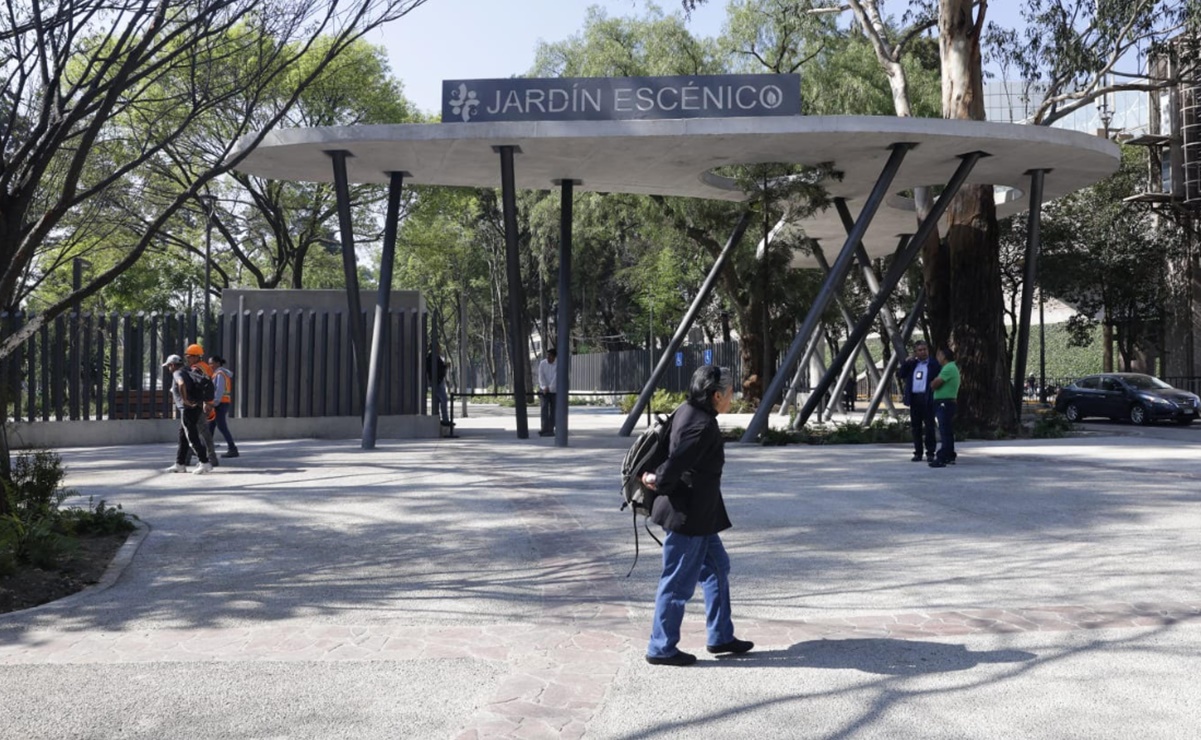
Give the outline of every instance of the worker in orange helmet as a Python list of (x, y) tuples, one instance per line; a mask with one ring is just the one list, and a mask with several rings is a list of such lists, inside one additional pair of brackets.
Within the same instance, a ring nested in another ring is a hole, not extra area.
[[(219, 460), (216, 453), (211, 428), (209, 422), (216, 418), (216, 400), (204, 402), (202, 411), (205, 421), (197, 425), (197, 430), (206, 449), (210, 463), (215, 467), (219, 466)], [(214, 370), (204, 359), (205, 354), (202, 346), (197, 343), (192, 343), (185, 350), (185, 361), (189, 367), (197, 367), (201, 370), (212, 380), (214, 376)]]

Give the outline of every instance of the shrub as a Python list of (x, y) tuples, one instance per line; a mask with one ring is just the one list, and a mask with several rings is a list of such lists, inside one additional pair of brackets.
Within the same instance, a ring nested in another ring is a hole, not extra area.
[(1039, 413), (1031, 430), (1031, 437), (1036, 438), (1062, 438), (1074, 430), (1074, 425), (1063, 415), (1053, 410), (1046, 410)]
[[(681, 392), (677, 393), (670, 392), (663, 389), (656, 389), (650, 401), (651, 413), (669, 413), (673, 411), (687, 399), (687, 394)], [(639, 396), (631, 394), (619, 399), (618, 404), (622, 412), (628, 414), (634, 407)]]
[(19, 565), (27, 563), (42, 568), (51, 569), (77, 546), (75, 536), (83, 534), (113, 534), (131, 531), (135, 526), (130, 516), (117, 507), (110, 507), (102, 500), (93, 507), (90, 497), (87, 508), (60, 509), (61, 504), (76, 493), (62, 486), (65, 471), (57, 454), (47, 450), (19, 454), (12, 467), (12, 482), (5, 482), (3, 492), (9, 503), (9, 513), (0, 517), (0, 573), (12, 573)]

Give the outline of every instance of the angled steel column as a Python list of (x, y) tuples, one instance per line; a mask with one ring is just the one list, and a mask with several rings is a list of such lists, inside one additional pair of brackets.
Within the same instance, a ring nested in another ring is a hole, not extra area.
[[(892, 152), (861, 212), (853, 232), (848, 238), (808, 312), (781, 366), (781, 371), (773, 379), (741, 440), (748, 443), (756, 440), (764, 430), (774, 400), (782, 397), (783, 386), (788, 377), (786, 369), (794, 367), (804, 347), (834, 295), (839, 290), (848, 271), (854, 254), (854, 245), (860, 242), (883, 200), (887, 196), (889, 188), (907, 153), (916, 145), (912, 143), (899, 143), (891, 145)], [(816, 398), (812, 395), (808, 401), (812, 401)]]
[(367, 354), (365, 328), (362, 319), (362, 312), (352, 225), (346, 161), (350, 153), (344, 150), (325, 151), (332, 160), (341, 238), (343, 264), (347, 291), (350, 334), (353, 356), (360, 394), (365, 394), (367, 383)]
[(1037, 169), (1030, 171), (1031, 184), (1027, 242), (1025, 256), (1025, 272), (1023, 284), (1017, 342), (1015, 350), (1014, 377), (1015, 402), (1017, 411), (1020, 415), (1024, 394), (1024, 383), (1028, 353), (1028, 348), (1033, 300), (1033, 293), (1038, 274), (1037, 264), (1041, 246), (1041, 215), (1045, 174), (1051, 170)]
[(882, 309), (888, 297), (919, 252), (924, 241), (936, 227), (939, 220), (978, 160), (985, 155), (982, 151), (961, 155), (961, 163), (927, 216), (923, 220), (917, 231), (907, 244), (903, 254), (894, 261), (881, 286), (881, 292), (874, 297), (865, 314), (859, 321), (847, 342), (831, 364), (829, 369), (794, 421), (793, 428), (803, 426), (816, 408), (816, 402), (834, 380), (834, 376), (846, 362), (855, 345), (867, 333), (873, 317)]
[[(871, 424), (877, 411), (882, 398), (887, 398), (888, 386), (897, 369), (902, 357), (908, 353), (894, 353), (885, 367), (881, 382), (874, 393), (861, 423), (866, 426)], [(900, 333), (903, 343), (907, 344), (919, 317), (924, 307), (925, 299), (925, 290), (924, 285), (920, 290), (917, 298), (911, 311), (903, 325), (900, 329)]]
[(378, 402), (381, 382), (383, 356), (387, 349), (384, 345), (387, 326), (399, 215), (401, 194), (405, 172), (389, 172), (390, 177), (380, 269), (379, 287), (376, 304), (364, 413), (363, 430), (361, 444), (361, 449), (375, 449), (378, 418)]
[(528, 353), (525, 348), (528, 339), (524, 334), (522, 315), (524, 302), (521, 295), (521, 281), (517, 237), (514, 164), (514, 154), (519, 148), (511, 145), (492, 147), (500, 155), (502, 184), (502, 206), (506, 247), (507, 278), (509, 290), (510, 328), (510, 351), (513, 373), (517, 434), (518, 439), (525, 439), (529, 437), (526, 399), (526, 364), (524, 360)]
[(557, 342), (555, 428), (555, 447), (568, 447), (568, 416), (570, 380), (571, 346), (570, 340), (572, 313), (571, 292), (573, 206), (574, 186), (578, 181), (565, 179), (554, 182), (560, 186), (561, 195), (560, 222), (560, 244), (558, 286), (558, 308), (556, 324)]
[(641, 412), (647, 405), (654, 391), (656, 385), (690, 328), (698, 312), (708, 298), (718, 277), (749, 225), (752, 213), (748, 209), (742, 215), (728, 241), (712, 267), (688, 311), (682, 320), (634, 405), (619, 432), (620, 436), (625, 437), (629, 436)]
[(780, 405), (779, 416), (788, 417), (790, 407), (795, 406), (795, 399), (804, 379), (810, 360), (820, 345), (821, 337), (821, 328), (820, 323), (815, 329), (798, 363), (784, 398)]
[[(878, 370), (875, 366), (874, 358), (864, 342), (860, 342), (860, 352), (865, 360), (865, 371), (869, 379), (878, 384), (879, 380)], [(836, 304), (849, 332), (855, 326), (855, 321), (846, 305), (845, 301), (839, 293), (836, 297)], [(827, 408), (826, 418), (831, 418), (834, 411), (842, 396), (845, 380), (841, 377), (839, 384), (831, 396), (831, 401)], [(821, 269), (828, 274), (830, 268), (819, 245), (815, 244), (813, 248), (813, 254)], [(862, 244), (857, 252), (857, 258), (859, 258), (858, 251), (862, 250)], [(875, 290), (871, 292), (874, 296), (879, 290)], [(849, 367), (853, 367), (854, 363), (850, 363)], [(867, 266), (870, 270), (870, 261)]]
[[(856, 246), (856, 256), (870, 291), (873, 296), (880, 292), (879, 278), (861, 241)], [(903, 341), (898, 339), (898, 330), (895, 320), (890, 311), (884, 310), (881, 315), (889, 341), (893, 343), (894, 349), (899, 352), (904, 353), (905, 349)], [(833, 202), (846, 230), (849, 234), (855, 224), (844, 199), (838, 198)], [(904, 249), (907, 238), (903, 236), (894, 254), (899, 255)]]

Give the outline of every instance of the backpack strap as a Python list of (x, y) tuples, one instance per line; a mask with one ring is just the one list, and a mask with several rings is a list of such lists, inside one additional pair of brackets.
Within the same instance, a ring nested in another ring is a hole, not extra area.
[[(637, 512), (632, 506), (631, 508), (633, 515), (633, 528), (635, 539), (635, 557), (630, 569), (625, 578), (629, 578), (636, 566), (639, 554), (639, 545), (637, 527)], [(663, 543), (659, 540), (649, 528), (649, 517), (644, 518), (644, 527), (651, 538), (662, 547)]]

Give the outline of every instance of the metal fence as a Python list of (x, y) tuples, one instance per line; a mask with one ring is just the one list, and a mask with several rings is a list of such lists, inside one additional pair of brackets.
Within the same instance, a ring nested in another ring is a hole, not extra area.
[[(178, 354), (201, 333), (199, 314), (94, 314), (64, 315), (44, 325), (12, 355), (0, 363), (8, 393), (7, 420), (27, 421), (168, 418), (174, 414), (169, 394), (170, 376), (161, 365), (167, 355)], [(349, 318), (346, 313), (289, 310), (223, 315), (216, 317), (206, 339), (200, 341), (207, 353), (223, 355), (234, 374), (234, 415), (248, 418), (345, 416), (361, 414), (361, 393), (350, 344)], [(423, 414), (427, 382), (424, 371), (426, 316), (413, 310), (390, 312), (384, 334), (388, 350), (383, 357), (380, 414)], [(17, 332), (30, 317), (5, 311), (0, 314), (0, 336)], [(373, 333), (374, 314), (363, 313), (369, 338)]]
[[(659, 355), (652, 356), (647, 349), (575, 355), (571, 357), (571, 386), (572, 390), (605, 392), (624, 391), (637, 392), (641, 390), (659, 360)], [(671, 360), (657, 387), (673, 392), (687, 391), (692, 374), (696, 368), (706, 363), (707, 351), (710, 364), (728, 367), (733, 371), (735, 388), (740, 387), (742, 381), (739, 342), (689, 345), (680, 349)]]

